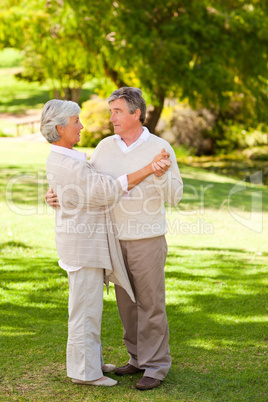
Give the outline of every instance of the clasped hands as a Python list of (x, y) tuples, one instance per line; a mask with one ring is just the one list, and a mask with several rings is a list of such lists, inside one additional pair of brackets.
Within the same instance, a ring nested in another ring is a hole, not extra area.
[(158, 177), (159, 177), (165, 174), (166, 172), (170, 167), (172, 162), (169, 158), (170, 154), (165, 151), (165, 149), (162, 149), (161, 153), (157, 155), (156, 156), (153, 160), (152, 165), (154, 171), (154, 175)]

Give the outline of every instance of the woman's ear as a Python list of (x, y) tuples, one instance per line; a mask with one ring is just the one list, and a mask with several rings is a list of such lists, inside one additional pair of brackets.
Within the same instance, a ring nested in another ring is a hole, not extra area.
[(61, 135), (62, 137), (64, 127), (60, 126), (61, 125), (56, 125), (57, 130), (60, 136)]

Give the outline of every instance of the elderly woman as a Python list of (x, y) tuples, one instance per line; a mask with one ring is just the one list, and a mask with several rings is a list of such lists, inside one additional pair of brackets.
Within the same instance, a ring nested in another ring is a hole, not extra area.
[(110, 207), (131, 189), (157, 170), (161, 170), (170, 166), (169, 155), (163, 149), (161, 154), (157, 155), (151, 163), (138, 171), (131, 174), (122, 176), (115, 180), (99, 173), (87, 161), (86, 154), (72, 148), (80, 140), (80, 132), (83, 127), (79, 119), (80, 107), (72, 101), (51, 100), (44, 105), (41, 120), (41, 131), (43, 135), (51, 145), (51, 151), (47, 159), (47, 177), (49, 184), (57, 194), (61, 208), (56, 210), (55, 222), (56, 246), (59, 257), (59, 265), (68, 272), (69, 290), (69, 309), (67, 356), (67, 374), (75, 384), (113, 386), (118, 382), (102, 374), (113, 370), (116, 366), (109, 364), (104, 365), (102, 360), (100, 334), (103, 303), (103, 281), (105, 277), (106, 284), (110, 280), (125, 289), (133, 300), (135, 300), (124, 265), (119, 244), (114, 231), (115, 229), (110, 216)]

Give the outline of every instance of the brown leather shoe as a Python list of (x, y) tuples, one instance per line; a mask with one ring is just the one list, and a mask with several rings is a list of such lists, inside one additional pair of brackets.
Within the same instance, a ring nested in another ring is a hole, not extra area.
[(144, 371), (129, 364), (126, 365), (118, 368), (117, 367), (114, 371), (115, 374), (120, 376), (127, 375), (135, 374), (139, 372)]
[(137, 389), (142, 390), (149, 390), (158, 387), (161, 383), (161, 381), (150, 377), (144, 376), (138, 381), (138, 382), (135, 386)]

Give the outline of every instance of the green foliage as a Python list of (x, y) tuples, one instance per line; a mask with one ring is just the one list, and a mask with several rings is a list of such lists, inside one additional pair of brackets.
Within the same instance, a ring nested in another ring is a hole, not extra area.
[(261, 120), (266, 119), (267, 77), (268, 20), (266, 2), (259, 0), (249, 3), (241, 1), (225, 2), (218, 0), (209, 3), (205, 0), (201, 1), (175, 0), (167, 2), (160, 0), (137, 1), (121, 0), (112, 3), (107, 0), (100, 1), (70, 0), (63, 2), (55, 0), (46, 1), (28, 0), (5, 0), (1, 8), (0, 30), (3, 46), (16, 46), (25, 50), (28, 59), (26, 72), (22, 76), (35, 79), (50, 79), (52, 88), (81, 87), (89, 75), (100, 76), (107, 75), (118, 86), (127, 85), (141, 87), (145, 92), (149, 102), (154, 106), (156, 113), (156, 123), (161, 111), (164, 99), (172, 97), (188, 100), (192, 106), (202, 106), (226, 109), (233, 97), (237, 94), (242, 95), (251, 106), (251, 117), (256, 116)]
[(93, 33), (92, 24), (98, 24), (98, 39), (101, 43), (101, 56), (107, 73), (117, 84), (138, 85), (144, 89), (153, 105), (161, 105), (164, 98), (173, 96), (189, 100), (192, 105), (226, 108), (236, 93), (248, 96), (255, 108), (252, 114), (259, 114), (259, 118), (265, 119), (265, 105), (267, 86), (267, 24), (268, 18), (262, 1), (256, 1), (247, 6), (243, 2), (227, 3), (215, 0), (211, 6), (205, 1), (194, 2), (173, 0), (168, 2), (149, 0), (145, 4), (140, 0), (134, 3), (129, 0), (114, 2), (111, 7), (109, 2), (103, 2), (104, 14), (95, 14), (98, 1), (89, 2), (81, 0), (78, 8), (75, 0), (67, 0), (73, 9), (80, 28), (79, 34), (84, 44), (90, 45)]
[[(8, 43), (24, 51), (24, 58), (22, 64), (24, 68), (23, 72), (17, 73), (17, 78), (26, 80), (32, 82), (48, 83), (50, 87), (54, 92), (54, 97), (58, 97), (78, 101), (79, 99), (81, 88), (85, 82), (90, 76), (95, 59), (89, 57), (85, 49), (75, 35), (76, 25), (70, 8), (64, 8), (58, 4), (57, 11), (54, 15), (50, 9), (50, 2), (40, 1), (42, 2), (20, 0), (8, 10), (3, 11), (2, 33)], [(12, 35), (5, 33), (5, 24), (12, 24), (16, 26), (16, 30)]]
[(268, 140), (267, 127), (260, 125), (256, 128), (248, 127), (244, 124), (240, 124), (233, 121), (222, 121), (218, 120), (214, 130), (212, 134), (215, 141), (216, 150), (225, 150), (226, 153), (230, 152), (236, 149), (244, 149), (250, 147), (254, 147), (268, 144)]
[(113, 127), (109, 120), (110, 116), (109, 107), (106, 100), (105, 100), (96, 97), (84, 103), (83, 103), (80, 117), (84, 128), (81, 132), (81, 137), (78, 145), (84, 147), (93, 147), (97, 146), (100, 141), (104, 138), (108, 136), (113, 134)]
[[(68, 0), (64, 1), (52, 0), (5, 0), (0, 7), (0, 37), (3, 46), (12, 46), (23, 50), (25, 54), (24, 71), (17, 76), (31, 81), (48, 82), (56, 97), (68, 98), (78, 101), (81, 88), (85, 82), (93, 77), (101, 78), (105, 75), (117, 86), (137, 86), (143, 89), (146, 100), (152, 105), (146, 124), (153, 133), (161, 113), (165, 99), (173, 98), (186, 101), (197, 110), (205, 107), (217, 116), (221, 115), (225, 121), (235, 99), (239, 106), (240, 110), (236, 109), (232, 120), (241, 122), (241, 110), (246, 120), (246, 127), (257, 128), (260, 122), (265, 122), (267, 117), (267, 96), (268, 74), (267, 66), (268, 30), (267, 2), (255, 0), (248, 3), (238, 0), (233, 2), (217, 0), (207, 1), (172, 0), (167, 2), (162, 0), (133, 1), (128, 0), (108, 1)], [(225, 146), (224, 130), (220, 130), (222, 137), (217, 139), (219, 146)], [(107, 87), (99, 92), (107, 95)], [(240, 141), (234, 139), (234, 144)], [(103, 81), (105, 87), (108, 82)]]

